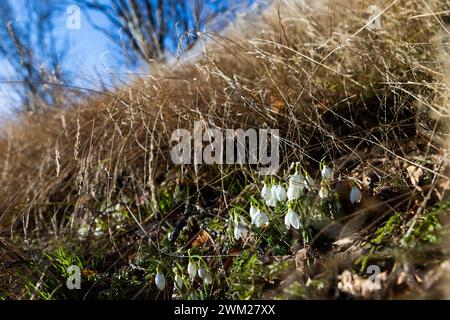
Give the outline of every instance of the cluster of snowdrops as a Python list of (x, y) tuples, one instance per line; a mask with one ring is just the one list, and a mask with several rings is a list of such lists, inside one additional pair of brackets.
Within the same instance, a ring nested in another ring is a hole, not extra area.
[[(250, 201), (250, 208), (247, 216), (233, 211), (230, 221), (232, 222), (234, 238), (237, 241), (241, 240), (245, 241), (249, 237), (252, 225), (256, 228), (267, 228), (274, 217), (268, 213), (279, 206), (283, 206), (287, 208), (287, 212), (284, 216), (284, 223), (287, 230), (291, 229), (302, 231), (304, 237), (307, 232), (309, 227), (320, 212), (318, 210), (316, 215), (306, 212), (308, 210), (297, 210), (300, 208), (311, 208), (310, 204), (304, 205), (305, 199), (317, 198), (321, 201), (335, 200), (333, 203), (339, 211), (339, 199), (334, 199), (337, 196), (332, 191), (331, 185), (333, 177), (333, 169), (322, 162), (320, 165), (321, 181), (319, 186), (316, 186), (315, 181), (299, 163), (295, 163), (291, 166), (295, 168), (295, 173), (288, 178), (288, 182), (285, 185), (282, 181), (278, 181), (273, 177), (267, 178), (264, 182), (261, 188), (260, 199), (252, 198)], [(174, 275), (174, 287), (181, 292), (183, 286), (187, 282), (192, 283), (197, 276), (200, 278), (205, 286), (213, 284), (213, 279), (207, 265), (201, 258), (197, 259), (190, 257), (189, 262), (186, 269), (188, 277), (183, 277), (180, 273), (181, 265), (173, 269)], [(159, 267), (155, 277), (155, 283), (159, 290), (164, 290), (166, 286), (166, 277)], [(359, 203), (362, 198), (362, 193), (358, 186), (354, 185), (351, 190), (349, 198), (351, 203)]]

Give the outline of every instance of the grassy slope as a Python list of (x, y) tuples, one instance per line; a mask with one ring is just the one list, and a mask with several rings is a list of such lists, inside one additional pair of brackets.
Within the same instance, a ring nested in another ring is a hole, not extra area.
[[(257, 298), (261, 297), (310, 298), (366, 297), (391, 298), (413, 295), (444, 297), (445, 291), (434, 287), (446, 255), (447, 155), (446, 150), (448, 81), (445, 77), (446, 66), (445, 15), (431, 14), (448, 10), (444, 1), (401, 1), (383, 1), (382, 30), (370, 31), (364, 28), (372, 1), (324, 1), (313, 11), (293, 1), (286, 1), (268, 10), (262, 19), (248, 27), (243, 21), (225, 35), (208, 35), (207, 49), (201, 59), (169, 68), (154, 66), (155, 73), (118, 92), (89, 97), (85, 102), (67, 110), (49, 111), (39, 117), (24, 117), (19, 124), (6, 126), (0, 143), (1, 195), (0, 296), (7, 298), (167, 298), (181, 295), (170, 287), (160, 293), (152, 280), (159, 266), (170, 280), (177, 268), (187, 285), (180, 294), (185, 298)], [(279, 128), (281, 135), (282, 166), (276, 179), (287, 181), (290, 163), (298, 161), (319, 182), (319, 162), (323, 159), (334, 167), (335, 175), (331, 188), (340, 198), (341, 210), (335, 214), (336, 198), (321, 203), (312, 191), (299, 206), (306, 217), (316, 211), (329, 219), (327, 227), (321, 220), (308, 227), (309, 240), (304, 232), (287, 231), (282, 224), (287, 207), (265, 208), (272, 219), (268, 228), (253, 228), (247, 241), (234, 241), (229, 217), (236, 212), (248, 212), (250, 199), (258, 200), (262, 184), (254, 168), (235, 166), (176, 167), (170, 161), (170, 135), (175, 128), (190, 128), (195, 120), (220, 128)], [(206, 286), (197, 278), (193, 284), (185, 278), (188, 254), (209, 268), (214, 275), (214, 285)], [(82, 291), (65, 289), (66, 267), (76, 263), (84, 270)], [(357, 182), (364, 189), (363, 202), (356, 206), (348, 202), (349, 184)], [(167, 236), (183, 218), (186, 206), (192, 213), (176, 241), (170, 242)], [(380, 267), (381, 290), (377, 290), (366, 280), (371, 264)], [(88, 232), (82, 240), (78, 235), (82, 227)]]

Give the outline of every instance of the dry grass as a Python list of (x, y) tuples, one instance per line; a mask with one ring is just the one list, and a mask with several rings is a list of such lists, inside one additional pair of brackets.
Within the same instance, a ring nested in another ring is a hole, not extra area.
[[(155, 65), (151, 75), (137, 79), (133, 85), (114, 93), (97, 94), (64, 110), (50, 111), (40, 117), (24, 116), (18, 124), (5, 125), (0, 143), (0, 185), (0, 235), (28, 254), (75, 237), (80, 224), (96, 217), (102, 204), (115, 203), (125, 196), (132, 200), (129, 210), (134, 216), (134, 228), (157, 231), (176, 221), (180, 211), (177, 207), (161, 220), (156, 211), (162, 185), (171, 184), (196, 186), (199, 206), (205, 206), (212, 189), (219, 195), (212, 200), (215, 214), (221, 217), (236, 198), (230, 198), (224, 184), (230, 176), (251, 173), (251, 168), (236, 166), (229, 168), (200, 168), (199, 173), (189, 166), (177, 168), (170, 161), (170, 135), (175, 128), (191, 128), (195, 120), (201, 120), (210, 127), (227, 128), (279, 128), (281, 137), (282, 171), (295, 161), (300, 161), (311, 172), (316, 172), (321, 158), (334, 165), (340, 181), (362, 181), (367, 174), (376, 177), (377, 188), (370, 191), (376, 203), (360, 210), (376, 216), (372, 226), (397, 209), (409, 214), (415, 211), (419, 216), (429, 205), (445, 199), (443, 181), (447, 180), (449, 99), (448, 58), (449, 5), (444, 1), (391, 0), (378, 2), (386, 10), (382, 15), (382, 30), (370, 31), (365, 27), (368, 18), (367, 9), (373, 1), (318, 1), (314, 11), (301, 6), (301, 1), (286, 0), (275, 3), (260, 20), (249, 25), (242, 21), (222, 35), (205, 34), (207, 46), (199, 59), (168, 66)], [(120, 260), (126, 261), (127, 254), (140, 243), (123, 243), (115, 238), (118, 234), (110, 228), (101, 246), (110, 246)], [(412, 164), (423, 171), (426, 183), (413, 186), (406, 170)], [(25, 297), (19, 283), (15, 287), (0, 274), (0, 282), (18, 297)], [(139, 204), (142, 197), (150, 202), (146, 205)], [(399, 194), (397, 185), (407, 186)], [(150, 236), (157, 243), (162, 236)], [(388, 193), (388, 200), (380, 196), (382, 192)], [(348, 216), (359, 216), (357, 212), (348, 212)], [(417, 219), (413, 213), (409, 219)]]

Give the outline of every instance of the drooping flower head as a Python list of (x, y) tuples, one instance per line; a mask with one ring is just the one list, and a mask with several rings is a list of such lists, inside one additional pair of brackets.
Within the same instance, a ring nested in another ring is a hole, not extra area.
[(258, 208), (252, 205), (251, 205), (249, 213), (252, 220), (253, 218), (258, 211), (259, 211)]
[(199, 277), (203, 280), (206, 276), (207, 272), (205, 268), (203, 267), (199, 267), (198, 272)]
[(362, 197), (362, 193), (358, 187), (354, 186), (351, 190), (350, 195), (350, 201), (352, 204), (361, 202)]
[(187, 269), (189, 277), (190, 277), (191, 281), (193, 281), (194, 280), (197, 273), (197, 267), (195, 262), (191, 259), (190, 258)]
[(166, 280), (164, 274), (159, 271), (158, 271), (155, 277), (155, 283), (159, 290), (163, 291), (166, 285)]
[(323, 179), (327, 180), (331, 180), (333, 175), (333, 172), (331, 168), (324, 164), (322, 167), (321, 171), (321, 175)]
[(234, 236), (235, 240), (239, 240), (240, 239), (244, 240), (247, 237), (248, 233), (248, 228), (246, 224), (244, 219), (240, 216), (236, 216), (234, 222)]
[(274, 198), (277, 202), (280, 201), (285, 201), (287, 197), (285, 188), (284, 188), (282, 184), (276, 184), (274, 185), (273, 185), (271, 190), (272, 198), (273, 200)]
[(291, 227), (298, 230), (300, 227), (300, 220), (299, 216), (293, 209), (289, 208), (284, 221), (287, 229), (290, 229)]
[(183, 285), (183, 281), (182, 277), (178, 274), (175, 274), (174, 281), (175, 287), (179, 290), (181, 290)]
[(259, 228), (264, 225), (268, 225), (269, 223), (269, 218), (267, 214), (259, 210), (254, 215), (252, 218), (252, 224)]
[(206, 277), (203, 279), (205, 285), (211, 285), (213, 282), (212, 275), (211, 277), (210, 273), (208, 273), (204, 276)]
[(271, 192), (271, 188), (265, 183), (263, 186), (261, 193), (262, 200), (263, 199), (267, 201), (270, 200), (272, 196)]
[(287, 193), (287, 199), (292, 201), (298, 199), (303, 191), (305, 187), (305, 182), (304, 177), (301, 173), (297, 171), (296, 173), (289, 178), (289, 183)]

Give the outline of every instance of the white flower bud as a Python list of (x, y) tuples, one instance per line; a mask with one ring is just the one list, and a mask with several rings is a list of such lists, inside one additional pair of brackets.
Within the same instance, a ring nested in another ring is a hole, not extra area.
[(187, 269), (189, 276), (192, 282), (192, 279), (193, 281), (195, 277), (197, 272), (197, 267), (195, 263), (196, 262), (190, 261), (189, 262)]
[(360, 202), (362, 198), (362, 194), (358, 187), (353, 187), (350, 193), (350, 201), (352, 204)]
[(208, 272), (203, 280), (206, 285), (209, 285), (213, 283), (213, 280), (210, 274)]
[(176, 274), (174, 279), (175, 285), (178, 289), (179, 290), (181, 289), (183, 285), (183, 281), (181, 276), (177, 274)]
[(158, 272), (155, 277), (155, 283), (159, 290), (164, 290), (166, 283), (165, 275), (160, 272)]
[(269, 218), (266, 213), (262, 212), (258, 210), (258, 212), (253, 216), (252, 220), (252, 224), (259, 228), (260, 227), (264, 225), (268, 225), (269, 221)]
[(305, 180), (302, 174), (297, 172), (294, 175), (289, 178), (289, 184), (287, 192), (287, 196), (288, 200), (295, 200), (299, 198), (302, 192), (305, 187)]
[(201, 266), (198, 270), (198, 274), (199, 276), (202, 280), (206, 277), (207, 273), (207, 271), (202, 267)]
[(275, 198), (272, 198), (268, 200), (267, 199), (266, 204), (271, 207), (276, 207), (277, 201)]
[(290, 209), (289, 208), (288, 212), (285, 217), (285, 224), (288, 230), (291, 226), (295, 229), (299, 229), (300, 227), (300, 219), (297, 213)]
[(333, 173), (332, 171), (328, 166), (324, 165), (322, 169), (321, 174), (323, 179), (327, 179), (328, 180), (332, 178)]
[(252, 220), (253, 218), (258, 211), (259, 211), (256, 207), (252, 206), (250, 207), (250, 211), (249, 213)]
[(286, 191), (284, 187), (281, 184), (277, 186), (276, 192), (276, 196), (278, 201), (285, 201), (287, 197)]
[(261, 196), (264, 200), (268, 201), (272, 197), (271, 192), (271, 188), (267, 187), (267, 186), (265, 183), (264, 185), (261, 192)]
[(244, 240), (247, 236), (248, 232), (248, 229), (242, 217), (240, 217), (240, 223), (239, 221), (235, 221), (234, 224), (234, 236), (235, 240), (239, 240), (240, 239)]

